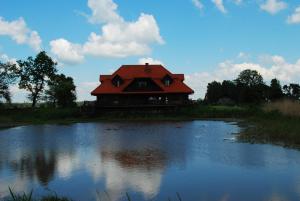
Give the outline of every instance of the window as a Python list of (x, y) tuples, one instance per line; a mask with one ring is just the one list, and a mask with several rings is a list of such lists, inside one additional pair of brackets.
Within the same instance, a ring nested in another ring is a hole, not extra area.
[(147, 81), (139, 81), (138, 83), (138, 87), (141, 88), (147, 87)]
[(112, 80), (112, 84), (117, 87), (120, 87), (123, 83), (123, 79), (118, 75), (116, 75)]
[(173, 80), (171, 76), (167, 74), (167, 75), (164, 76), (162, 80), (161, 80), (164, 85), (166, 86), (170, 86), (172, 84)]

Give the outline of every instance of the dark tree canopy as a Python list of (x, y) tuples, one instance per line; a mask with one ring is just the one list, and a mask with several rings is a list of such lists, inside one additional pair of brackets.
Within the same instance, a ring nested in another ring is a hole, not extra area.
[(239, 93), (238, 100), (240, 102), (245, 103), (249, 103), (260, 102), (266, 99), (267, 95), (266, 90), (267, 86), (264, 83), (263, 78), (257, 71), (248, 69), (241, 72), (238, 77), (235, 81), (237, 85), (238, 95)]
[(237, 89), (236, 84), (232, 81), (228, 80), (224, 80), (222, 83), (223, 98), (227, 98), (231, 99), (231, 100), (236, 102), (238, 99)]
[(56, 63), (45, 53), (47, 52), (42, 51), (34, 58), (30, 57), (26, 58), (28, 59), (23, 61), (21, 60), (17, 61), (20, 67), (20, 70), (18, 71), (20, 78), (19, 87), (26, 90), (30, 92), (29, 99), (32, 100), (32, 107), (36, 107), (35, 106), (37, 102), (41, 97), (41, 95), (44, 89), (46, 82), (47, 79), (51, 79), (51, 77), (55, 75), (56, 71)]
[(285, 85), (283, 94), (282, 89), (280, 83), (277, 79), (272, 79), (270, 86), (267, 86), (264, 82), (263, 78), (257, 71), (248, 69), (241, 72), (238, 76), (238, 78), (233, 81), (225, 80), (221, 83), (215, 81), (208, 84), (206, 96), (205, 100), (209, 103), (222, 103), (226, 102), (237, 103), (258, 103), (266, 101), (271, 101), (279, 99), (284, 97), (284, 96), (296, 99), (299, 99), (300, 95), (300, 89), (299, 85), (295, 84)]
[(237, 84), (240, 85), (250, 87), (259, 86), (264, 84), (263, 78), (256, 70), (252, 70), (248, 69), (241, 72), (236, 80)]
[(64, 107), (68, 107), (73, 106), (75, 105), (76, 95), (76, 87), (74, 84), (73, 79), (62, 74), (58, 75), (56, 75), (51, 78), (51, 80), (49, 80), (48, 85), (49, 89), (46, 92), (46, 99), (50, 102), (55, 106)]
[(207, 87), (207, 90), (205, 99), (207, 100), (211, 103), (217, 103), (220, 98), (221, 98), (223, 94), (222, 91), (222, 87), (221, 83), (217, 82), (218, 81), (214, 81), (210, 83), (209, 83)]
[(9, 89), (9, 85), (15, 82), (16, 78), (15, 69), (16, 71), (16, 65), (12, 63), (1, 63), (0, 61), (0, 102), (3, 98), (6, 102), (11, 102), (11, 95)]
[(292, 83), (288, 85), (284, 85), (283, 88), (284, 94), (289, 98), (296, 99), (294, 100), (299, 100), (300, 98), (300, 85), (298, 84)]
[(270, 83), (268, 98), (273, 101), (273, 100), (277, 100), (283, 98), (284, 95), (282, 89), (280, 82), (280, 81), (275, 78), (271, 80), (271, 85)]

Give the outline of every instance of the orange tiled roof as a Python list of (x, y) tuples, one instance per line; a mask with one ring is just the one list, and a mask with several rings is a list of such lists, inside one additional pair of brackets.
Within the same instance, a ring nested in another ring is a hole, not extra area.
[[(90, 93), (95, 96), (103, 94), (137, 94), (158, 93), (156, 94), (163, 93), (182, 93), (191, 94), (195, 92), (183, 82), (184, 80), (184, 74), (173, 74), (161, 65), (123, 65), (116, 71), (111, 75), (100, 75), (100, 80), (101, 84), (97, 88)], [(163, 91), (131, 92), (126, 92), (122, 91), (136, 78), (151, 78)], [(112, 80), (116, 75), (120, 76), (124, 82), (118, 88), (112, 84)], [(161, 80), (168, 74), (173, 80), (172, 84), (166, 87)]]

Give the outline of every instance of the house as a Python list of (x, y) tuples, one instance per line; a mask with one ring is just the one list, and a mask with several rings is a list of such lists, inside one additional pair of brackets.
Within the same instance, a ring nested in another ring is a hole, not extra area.
[(144, 65), (123, 65), (111, 75), (100, 75), (100, 80), (101, 84), (91, 92), (92, 95), (97, 97), (96, 106), (131, 106), (172, 105), (181, 105), (189, 102), (189, 95), (194, 93), (194, 91), (184, 83), (184, 74), (173, 74), (161, 65), (151, 65), (147, 63)]

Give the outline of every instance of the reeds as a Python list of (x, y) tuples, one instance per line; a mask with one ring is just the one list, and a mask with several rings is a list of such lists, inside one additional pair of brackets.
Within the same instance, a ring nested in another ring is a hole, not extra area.
[(264, 105), (263, 109), (266, 113), (267, 112), (277, 111), (283, 115), (293, 117), (300, 117), (300, 102), (295, 100), (285, 99), (282, 100), (273, 102)]

